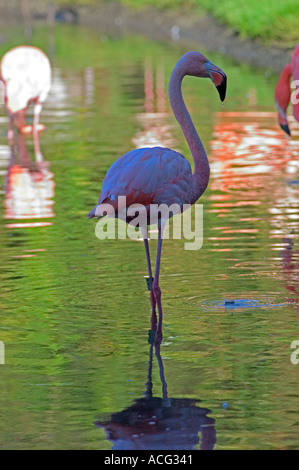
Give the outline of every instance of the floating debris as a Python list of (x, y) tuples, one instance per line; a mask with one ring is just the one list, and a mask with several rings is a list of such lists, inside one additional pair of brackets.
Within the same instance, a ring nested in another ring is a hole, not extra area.
[(287, 302), (282, 303), (278, 303), (271, 299), (265, 297), (259, 300), (255, 299), (226, 299), (223, 301), (219, 301), (203, 302), (199, 307), (205, 310), (209, 309), (232, 310), (254, 308), (264, 308), (283, 307), (287, 305)]

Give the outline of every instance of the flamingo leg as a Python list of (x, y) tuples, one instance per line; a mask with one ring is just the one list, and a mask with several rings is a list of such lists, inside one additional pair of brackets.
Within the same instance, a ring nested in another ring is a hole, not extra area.
[[(149, 283), (148, 285), (152, 283), (152, 278), (153, 280), (152, 273), (151, 263), (150, 256), (149, 247), (147, 238), (144, 238), (144, 243), (146, 255), (148, 271), (149, 279)], [(156, 307), (156, 302), (155, 298), (154, 293), (151, 285), (150, 293), (150, 297), (153, 315), (152, 316), (152, 330), (156, 330), (157, 320), (155, 313)]]
[(13, 124), (13, 117), (10, 113), (9, 118), (9, 124), (8, 137), (9, 145), (12, 146), (13, 144), (14, 137)]
[(34, 107), (33, 128), (33, 137), (34, 143), (35, 157), (37, 162), (41, 162), (43, 160), (40, 149), (39, 139), (38, 132), (39, 118), (42, 107), (41, 103), (37, 103)]
[(153, 290), (157, 306), (158, 306), (159, 318), (159, 323), (156, 337), (156, 341), (161, 341), (162, 337), (162, 320), (163, 316), (161, 298), (161, 290), (159, 284), (160, 264), (162, 248), (162, 240), (163, 242), (162, 233), (163, 231), (161, 227), (161, 224), (159, 224), (159, 229), (158, 242), (156, 259), (155, 276), (154, 274)]

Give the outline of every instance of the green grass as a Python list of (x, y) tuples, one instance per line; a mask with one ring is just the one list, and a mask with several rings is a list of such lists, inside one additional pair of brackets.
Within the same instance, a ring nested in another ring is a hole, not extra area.
[(270, 41), (281, 42), (287, 45), (295, 44), (298, 40), (298, 9), (299, 5), (298, 0), (282, 0), (284, 1), (270, 0), (198, 0), (198, 3), (213, 15), (220, 21), (228, 25), (236, 30), (242, 35), (254, 38), (259, 38), (266, 42)]

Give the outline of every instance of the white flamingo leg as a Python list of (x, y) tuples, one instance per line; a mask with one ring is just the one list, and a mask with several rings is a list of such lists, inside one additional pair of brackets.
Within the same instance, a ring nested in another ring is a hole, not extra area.
[(38, 132), (39, 118), (42, 109), (42, 105), (38, 102), (34, 107), (33, 128), (33, 137), (34, 143), (35, 157), (37, 162), (41, 162), (43, 160), (42, 155), (40, 149)]
[(9, 145), (12, 146), (14, 142), (14, 138), (13, 121), (13, 117), (10, 113), (9, 115), (9, 124), (8, 137)]

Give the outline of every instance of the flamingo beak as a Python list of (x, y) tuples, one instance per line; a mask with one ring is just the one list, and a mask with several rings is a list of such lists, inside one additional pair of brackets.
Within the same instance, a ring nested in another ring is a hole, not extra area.
[(278, 122), (281, 128), (287, 135), (291, 136), (291, 133), (288, 125), (286, 111), (282, 109), (277, 100), (275, 98), (275, 104), (278, 111)]
[(209, 69), (210, 77), (217, 89), (221, 100), (222, 102), (225, 100), (227, 84), (227, 78), (224, 72), (218, 67), (211, 63)]
[(227, 83), (227, 79), (226, 75), (224, 75), (223, 79), (220, 85), (216, 86), (217, 89), (221, 100), (223, 102), (225, 100), (226, 92)]
[(291, 134), (288, 124), (280, 124), (280, 126), (284, 132), (285, 131), (290, 137), (291, 135)]

